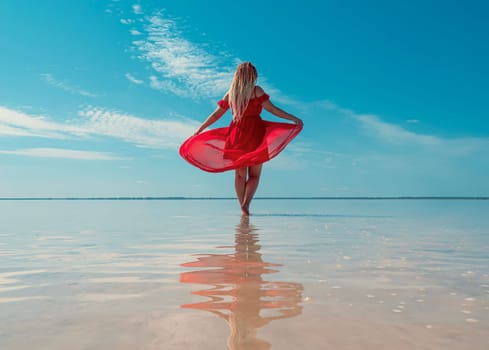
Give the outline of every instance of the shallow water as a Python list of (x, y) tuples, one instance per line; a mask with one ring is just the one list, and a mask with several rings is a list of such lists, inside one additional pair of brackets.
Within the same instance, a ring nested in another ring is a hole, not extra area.
[(0, 201), (0, 349), (90, 349), (397, 349), (489, 349), (489, 201), (447, 200), (255, 200), (249, 220), (241, 218), (236, 203), (230, 200), (164, 200), (160, 201)]

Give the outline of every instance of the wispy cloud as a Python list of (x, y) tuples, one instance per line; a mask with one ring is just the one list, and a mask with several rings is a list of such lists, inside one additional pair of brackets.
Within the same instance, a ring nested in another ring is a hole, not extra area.
[[(171, 19), (163, 10), (147, 15), (137, 6), (132, 8), (138, 19), (122, 18), (121, 23), (131, 25), (130, 33), (135, 37), (132, 48), (137, 54), (137, 59), (150, 64), (152, 72), (148, 78), (150, 88), (174, 94), (181, 97), (197, 99), (206, 98), (215, 98), (223, 95), (228, 89), (232, 79), (236, 65), (240, 63), (240, 59), (218, 48), (212, 50), (213, 44), (206, 42), (196, 42), (188, 39), (180, 28), (176, 20)], [(300, 106), (299, 102), (283, 93), (267, 81), (266, 77), (260, 75), (260, 85), (271, 95), (273, 100), (281, 104)]]
[(77, 150), (57, 148), (28, 148), (30, 149), (6, 150), (0, 150), (0, 154), (11, 155), (16, 155), (32, 157), (53, 158), (73, 159), (78, 160), (101, 160), (105, 161), (110, 160), (124, 160), (129, 159), (116, 156), (110, 153)]
[(138, 38), (133, 43), (133, 48), (138, 54), (139, 59), (150, 64), (153, 71), (150, 81), (150, 87), (175, 94), (179, 96), (192, 98), (213, 97), (223, 94), (227, 89), (232, 78), (235, 65), (239, 60), (221, 52), (214, 54), (208, 51), (206, 43), (199, 44), (186, 39), (175, 21), (164, 16), (162, 10), (146, 16), (139, 5), (133, 5), (132, 11), (141, 18), (137, 20), (125, 18), (121, 19), (121, 23), (131, 25), (142, 22), (142, 28), (131, 28), (130, 33)]
[(270, 162), (269, 167), (270, 169), (283, 170), (292, 170), (303, 169), (307, 168), (308, 162), (302, 157), (297, 153), (285, 151), (279, 155)]
[(21, 136), (26, 137), (31, 136), (37, 136), (29, 130), (27, 130), (23, 128), (13, 126), (2, 124), (0, 124), (0, 136), (21, 137)]
[(82, 134), (86, 133), (85, 127), (55, 122), (50, 120), (44, 116), (35, 116), (0, 106), (0, 136), (9, 136), (13, 137), (20, 136), (41, 137), (45, 138), (64, 139), (70, 134)]
[(141, 5), (138, 4), (134, 4), (132, 7), (133, 10), (135, 14), (143, 14), (142, 8)]
[(144, 81), (136, 78), (132, 75), (130, 73), (126, 73), (128, 74), (125, 74), (125, 77), (130, 81), (134, 83), (139, 85), (144, 83)]
[(150, 82), (150, 86), (154, 89), (159, 90), (170, 92), (178, 96), (184, 97), (188, 97), (189, 95), (189, 91), (184, 87), (179, 86), (178, 84), (173, 81), (169, 80), (161, 80), (157, 77), (153, 75), (149, 77)]
[(401, 126), (383, 121), (378, 116), (366, 115), (356, 115), (355, 117), (361, 124), (371, 135), (384, 142), (395, 145), (420, 146), (427, 150), (458, 156), (463, 156), (475, 152), (483, 150), (489, 150), (489, 138), (471, 137), (467, 137), (449, 138), (426, 134), (416, 133), (405, 129)]
[(51, 74), (47, 73), (43, 73), (42, 75), (41, 73), (41, 78), (49, 85), (63, 90), (68, 92), (72, 94), (76, 94), (88, 97), (96, 97), (98, 96), (94, 94), (85, 90), (75, 87), (69, 85), (57, 79)]
[(214, 55), (204, 48), (205, 44), (200, 45), (184, 38), (175, 21), (164, 17), (161, 12), (152, 15), (144, 18), (143, 39), (133, 41), (134, 48), (140, 53), (139, 58), (144, 61), (149, 63), (155, 73), (151, 84), (153, 88), (171, 92), (181, 96), (197, 98), (202, 97), (213, 97), (223, 94), (227, 89), (231, 81), (236, 60), (225, 54)]
[(445, 141), (441, 138), (436, 136), (421, 134), (409, 131), (398, 125), (382, 121), (380, 118), (374, 115), (355, 115), (352, 116), (358, 121), (359, 121), (364, 128), (378, 138), (389, 143), (398, 144), (404, 144), (408, 143), (429, 146), (439, 146)]
[(273, 169), (303, 169), (313, 167), (332, 169), (337, 167), (336, 163), (346, 156), (335, 152), (331, 152), (323, 148), (319, 148), (312, 143), (306, 142), (295, 141), (288, 146), (269, 166)]
[(79, 117), (69, 122), (59, 122), (50, 120), (45, 117), (30, 115), (0, 106), (0, 136), (15, 137), (37, 137), (59, 139), (70, 139), (82, 137), (91, 137), (98, 136), (115, 138), (135, 145), (139, 147), (158, 148), (177, 148), (185, 138), (192, 134), (200, 123), (182, 117), (163, 120), (150, 120), (102, 108), (90, 107), (79, 112)]
[(489, 138), (471, 137), (460, 137), (450, 138), (427, 134), (419, 133), (408, 130), (402, 126), (384, 121), (378, 116), (374, 115), (360, 114), (348, 109), (340, 107), (330, 101), (322, 101), (314, 104), (321, 107), (357, 121), (359, 126), (365, 131), (368, 136), (387, 144), (400, 146), (421, 147), (425, 150), (434, 151), (440, 153), (461, 156), (474, 152), (485, 150), (489, 150)]
[(139, 118), (131, 115), (99, 108), (89, 108), (78, 113), (87, 120), (81, 124), (92, 130), (92, 133), (117, 138), (141, 147), (158, 148), (177, 148), (185, 138), (192, 134), (195, 130), (199, 123), (189, 120), (184, 120), (180, 121), (174, 120), (151, 120)]

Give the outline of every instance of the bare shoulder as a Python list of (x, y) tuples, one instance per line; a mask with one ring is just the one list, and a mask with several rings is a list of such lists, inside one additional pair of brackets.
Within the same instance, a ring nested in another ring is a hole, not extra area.
[(261, 87), (257, 85), (256, 84), (255, 89), (256, 97), (259, 97), (265, 94), (265, 92), (262, 87)]
[(229, 93), (227, 93), (223, 96), (222, 100), (228, 101), (229, 99)]

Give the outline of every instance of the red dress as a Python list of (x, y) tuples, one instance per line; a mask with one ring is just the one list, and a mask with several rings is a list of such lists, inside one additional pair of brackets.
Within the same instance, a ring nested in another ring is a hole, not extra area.
[[(233, 169), (252, 166), (266, 162), (280, 153), (285, 147), (301, 130), (302, 126), (296, 124), (266, 121), (261, 118), (262, 103), (270, 98), (266, 93), (258, 97), (251, 99), (243, 115), (239, 121), (232, 120), (229, 126), (210, 130), (190, 137), (181, 145), (179, 153), (186, 160), (193, 165), (205, 171), (212, 172), (221, 172)], [(221, 108), (228, 109), (230, 104), (225, 100), (221, 100), (217, 103)]]

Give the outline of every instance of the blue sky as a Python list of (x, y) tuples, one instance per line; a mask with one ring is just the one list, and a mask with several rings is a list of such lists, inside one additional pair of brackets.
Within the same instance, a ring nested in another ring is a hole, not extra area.
[[(305, 128), (283, 153), (265, 166), (257, 196), (379, 196), (420, 195), (489, 195), (489, 101), (489, 23), (486, 17), (489, 7), (485, 1), (303, 1), (261, 2), (199, 1), (35, 1), (3, 0), (0, 9), (0, 197), (75, 196), (234, 196), (233, 173), (208, 174), (190, 166), (178, 156), (178, 147), (212, 111), (230, 83), (237, 62), (254, 61), (260, 74), (259, 82), (275, 104), (303, 119)], [(228, 112), (216, 126), (228, 125), (231, 116)], [(275, 120), (265, 112), (263, 118)]]

